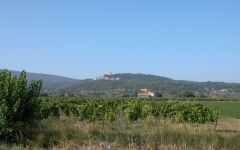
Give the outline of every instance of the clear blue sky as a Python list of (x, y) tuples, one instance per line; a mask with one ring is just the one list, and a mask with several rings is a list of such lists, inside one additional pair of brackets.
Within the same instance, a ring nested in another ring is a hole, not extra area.
[(200, 0), (198, 1), (190, 0), (114, 0), (24, 0), (0, 0), (0, 68), (6, 68), (14, 70), (20, 70), (25, 69), (30, 72), (53, 74), (83, 79), (88, 77), (93, 78), (107, 71), (115, 73), (125, 72), (138, 73), (146, 73), (170, 77), (176, 79), (203, 81), (215, 81), (240, 82), (240, 0)]

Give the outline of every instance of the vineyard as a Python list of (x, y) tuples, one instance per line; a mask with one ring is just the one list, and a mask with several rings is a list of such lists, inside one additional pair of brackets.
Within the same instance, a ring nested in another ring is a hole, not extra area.
[(231, 106), (230, 108), (224, 107), (224, 114), (232, 117), (239, 118), (239, 101), (235, 100), (217, 101), (213, 99), (194, 99), (169, 97), (144, 99), (133, 97), (39, 97), (42, 85), (42, 81), (34, 81), (28, 82), (26, 79), (26, 71), (22, 72), (19, 77), (13, 76), (6, 70), (0, 73), (0, 140), (7, 145), (2, 148), (0, 144), (0, 149), (7, 149), (13, 145), (20, 146), (18, 149), (31, 149), (35, 148), (44, 149), (81, 149), (111, 149), (112, 146), (117, 149), (196, 149), (239, 149), (240, 130), (239, 125), (240, 123), (238, 119), (230, 118), (227, 121), (222, 119), (222, 109), (214, 106)]
[(149, 116), (153, 116), (157, 118), (168, 119), (178, 122), (199, 123), (203, 123), (216, 122), (218, 117), (217, 110), (212, 107), (207, 107), (199, 103), (194, 103), (174, 101), (169, 101), (161, 102), (153, 100), (146, 100), (135, 98), (129, 98), (107, 97), (100, 98), (90, 97), (68, 98), (55, 97), (49, 98), (41, 98), (41, 114), (45, 119), (49, 116), (55, 116), (59, 117), (60, 115), (75, 116), (80, 118), (91, 122), (98, 121), (114, 121), (119, 118), (123, 118), (129, 121), (135, 121), (139, 119), (143, 119)]

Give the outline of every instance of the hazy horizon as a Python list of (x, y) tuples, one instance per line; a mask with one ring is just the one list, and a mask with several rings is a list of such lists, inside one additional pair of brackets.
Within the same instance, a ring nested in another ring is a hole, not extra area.
[(230, 1), (218, 0), (209, 1), (205, 0), (196, 2), (192, 1), (179, 1), (175, 0), (162, 2), (158, 1), (101, 1), (92, 0), (88, 1), (49, 1), (45, 0), (41, 1), (31, 1), (27, 0), (19, 1), (10, 1), (2, 0), (0, 4), (0, 69), (8, 68), (6, 69), (20, 71), (24, 69), (28, 72), (50, 74), (80, 79), (90, 78), (94, 78), (108, 71), (115, 73), (137, 73), (150, 74), (167, 77), (178, 80), (234, 82), (240, 83), (240, 72), (239, 68), (240, 64), (239, 58), (240, 54), (240, 8), (240, 1), (234, 0)]

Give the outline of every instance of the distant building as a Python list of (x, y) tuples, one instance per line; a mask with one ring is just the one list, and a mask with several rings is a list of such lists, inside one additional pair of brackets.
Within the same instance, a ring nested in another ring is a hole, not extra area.
[(106, 72), (104, 75), (104, 77), (108, 78), (112, 78), (113, 76), (114, 75), (110, 72)]
[(150, 91), (151, 90), (145, 89), (140, 89), (138, 92), (138, 97), (143, 98), (147, 98), (156, 96), (155, 95), (155, 93)]
[(97, 77), (96, 80), (120, 80), (120, 78), (119, 77), (115, 77), (111, 72), (106, 72), (103, 76)]

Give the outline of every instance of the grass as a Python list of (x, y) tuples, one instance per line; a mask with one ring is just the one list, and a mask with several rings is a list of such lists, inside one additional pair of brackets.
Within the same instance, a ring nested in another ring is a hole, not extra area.
[(210, 106), (213, 106), (219, 108), (221, 113), (220, 113), (222, 116), (236, 118), (240, 119), (240, 101), (201, 101), (200, 103)]
[[(206, 105), (206, 106), (215, 107), (219, 110), (220, 114), (220, 116), (229, 118), (227, 117), (233, 118), (240, 119), (240, 102), (239, 98), (238, 100), (232, 100), (234, 101), (228, 100), (206, 100), (206, 101), (203, 99), (199, 101), (192, 100), (186, 99), (188, 100), (184, 100), (188, 102), (199, 103)], [(174, 101), (178, 99), (172, 99)], [(160, 103), (164, 101), (159, 101), (159, 103)], [(171, 100), (170, 98), (168, 101)], [(182, 101), (181, 99), (180, 101)]]
[[(92, 123), (79, 120), (79, 118), (62, 116), (59, 119), (52, 117), (38, 123), (37, 127), (33, 129), (29, 128), (26, 132), (22, 141), (23, 147), (39, 149), (41, 148), (46, 149), (121, 149), (205, 149), (230, 149), (234, 150), (240, 149), (240, 125), (239, 127), (240, 120), (236, 119), (221, 119), (216, 130), (213, 124), (206, 124), (202, 125), (196, 124), (191, 124), (175, 123), (170, 120), (156, 119), (149, 117), (144, 120), (140, 120), (131, 123), (120, 119), (114, 122), (104, 122), (106, 123), (98, 122)], [(22, 147), (17, 146), (15, 149), (21, 150)], [(3, 147), (10, 149), (13, 147)], [(231, 127), (230, 131), (227, 127)], [(229, 124), (233, 125), (229, 126)]]
[(74, 117), (61, 116), (60, 118), (53, 117), (37, 122), (34, 128), (30, 128), (23, 134), (20, 143), (22, 145), (14, 145), (10, 146), (3, 143), (0, 146), (0, 150), (5, 149), (13, 150), (34, 149), (38, 150), (45, 149), (59, 150), (72, 149), (149, 149), (174, 149), (183, 150), (188, 149), (219, 150), (228, 150), (226, 149), (236, 150), (240, 150), (240, 101), (232, 101), (197, 101), (205, 105), (218, 107), (220, 110), (220, 117), (217, 128), (215, 128), (214, 124), (192, 124), (173, 122), (172, 120), (160, 119), (156, 119), (150, 116), (143, 120), (139, 120), (135, 122), (128, 122), (120, 117), (117, 121), (111, 122), (91, 122), (83, 121), (78, 118)]

